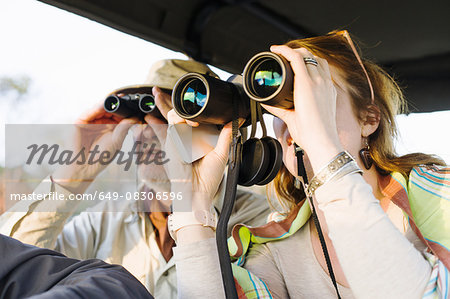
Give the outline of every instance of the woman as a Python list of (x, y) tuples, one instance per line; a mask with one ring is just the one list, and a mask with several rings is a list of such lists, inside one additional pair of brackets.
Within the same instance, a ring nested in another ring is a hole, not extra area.
[[(284, 220), (270, 223), (260, 228), (244, 229), (236, 227), (234, 237), (247, 232), (254, 244), (249, 250), (245, 261), (239, 263), (252, 274), (255, 289), (261, 288), (275, 298), (337, 298), (336, 292), (330, 279), (326, 261), (304, 194), (311, 194), (327, 246), (339, 293), (342, 298), (418, 298), (433, 293), (435, 270), (432, 265), (447, 273), (444, 264), (435, 261), (436, 256), (449, 265), (448, 237), (430, 239), (430, 229), (426, 227), (426, 218), (442, 224), (448, 214), (448, 202), (431, 211), (412, 204), (418, 192), (408, 201), (407, 194), (400, 184), (408, 178), (414, 183), (413, 175), (427, 175), (448, 189), (449, 183), (449, 169), (439, 167), (413, 168), (420, 164), (443, 165), (443, 160), (424, 154), (414, 154), (398, 157), (394, 153), (393, 142), (396, 132), (394, 117), (403, 107), (404, 103), (401, 91), (391, 77), (369, 60), (361, 61), (346, 31), (331, 33), (325, 36), (292, 41), (282, 46), (272, 46), (271, 51), (283, 56), (289, 61), (294, 72), (294, 109), (288, 110), (267, 106), (263, 107), (275, 115), (274, 130), (283, 148), (284, 169), (280, 172), (274, 183), (276, 193), (282, 202), (288, 206), (290, 213)], [(187, 225), (179, 225), (174, 233), (178, 246), (175, 251), (179, 292), (181, 298), (200, 297), (219, 298), (224, 296), (213, 231), (209, 225)], [(223, 130), (216, 149), (200, 161), (192, 165), (195, 181), (193, 203), (194, 209), (209, 209), (210, 199), (217, 188), (218, 179), (225, 166), (231, 131), (229, 124)], [(318, 180), (317, 188), (305, 190), (295, 188), (294, 180), (299, 180), (294, 143), (305, 151), (305, 166), (311, 186)], [(237, 237), (231, 252), (237, 256), (244, 256), (246, 247)], [(173, 113), (169, 113), (169, 123), (185, 122)], [(434, 264), (426, 261), (432, 257), (423, 251), (433, 249)], [(251, 296), (251, 291), (240, 287), (238, 278), (238, 290)], [(442, 232), (444, 228), (435, 227), (435, 231)], [(400, 207), (409, 217), (407, 222)], [(180, 218), (175, 210), (172, 218)], [(441, 286), (447, 282), (440, 276)]]

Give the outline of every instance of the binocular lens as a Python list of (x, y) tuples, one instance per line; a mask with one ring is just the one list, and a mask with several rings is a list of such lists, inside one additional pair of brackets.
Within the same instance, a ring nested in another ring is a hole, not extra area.
[(110, 96), (105, 100), (104, 105), (104, 107), (107, 112), (111, 113), (115, 112), (118, 108), (120, 104), (120, 101), (118, 97), (114, 96)]
[(182, 92), (182, 96), (181, 106), (184, 114), (190, 115), (194, 115), (198, 113), (204, 106), (206, 102), (207, 97), (207, 93), (206, 88), (204, 84), (201, 80), (197, 79), (192, 79), (186, 86)]
[(270, 58), (265, 58), (255, 66), (252, 75), (253, 80), (251, 85), (253, 90), (252, 91), (255, 95), (261, 98), (266, 98), (270, 96), (276, 92), (281, 84), (282, 80), (282, 70), (280, 64), (276, 61)]
[(252, 57), (248, 62), (243, 71), (243, 84), (245, 92), (251, 99), (264, 104), (281, 108), (291, 109), (293, 106), (293, 80), (294, 76), (289, 62), (283, 57), (277, 54), (270, 52), (261, 52)]
[(141, 111), (145, 113), (149, 113), (153, 111), (155, 107), (155, 101), (153, 96), (147, 95), (141, 98), (139, 102), (139, 107)]

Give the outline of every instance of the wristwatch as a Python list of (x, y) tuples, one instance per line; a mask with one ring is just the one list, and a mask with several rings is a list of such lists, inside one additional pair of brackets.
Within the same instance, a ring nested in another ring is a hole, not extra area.
[(206, 210), (196, 210), (198, 211), (184, 212), (177, 212), (173, 213), (168, 216), (168, 228), (170, 236), (176, 241), (176, 232), (184, 227), (195, 225), (201, 225), (205, 227), (210, 227), (214, 231), (216, 230), (217, 220), (218, 216), (216, 211), (211, 212)]

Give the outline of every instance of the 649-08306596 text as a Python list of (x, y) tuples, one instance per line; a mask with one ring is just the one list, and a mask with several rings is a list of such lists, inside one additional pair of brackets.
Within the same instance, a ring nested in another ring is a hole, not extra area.
[(76, 194), (72, 193), (68, 194), (52, 191), (47, 193), (34, 193), (34, 192), (26, 194), (15, 193), (11, 193), (9, 197), (10, 201), (32, 201), (47, 200), (60, 201), (67, 200), (90, 201), (101, 200), (99, 201), (110, 200), (129, 200), (127, 201), (136, 200), (157, 200), (161, 201), (176, 200), (183, 200), (182, 192), (127, 192), (123, 193), (104, 191), (96, 191), (92, 193)]

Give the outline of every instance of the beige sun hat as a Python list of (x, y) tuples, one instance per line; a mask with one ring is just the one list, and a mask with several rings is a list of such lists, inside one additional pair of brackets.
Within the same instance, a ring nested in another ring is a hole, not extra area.
[(161, 60), (153, 64), (145, 81), (145, 84), (150, 84), (162, 88), (172, 90), (179, 78), (184, 75), (188, 73), (193, 72), (197, 73), (204, 74), (218, 78), (218, 75), (213, 72), (208, 66), (204, 64), (191, 59), (190, 60), (170, 59), (165, 60)]
[(147, 78), (143, 84), (126, 86), (115, 90), (109, 94), (132, 93), (151, 93), (151, 89), (155, 86), (168, 90), (173, 90), (174, 87), (179, 78), (188, 73), (193, 72), (207, 75), (219, 78), (219, 76), (212, 71), (206, 64), (190, 59), (189, 60), (173, 59), (165, 59), (155, 62), (150, 69)]

